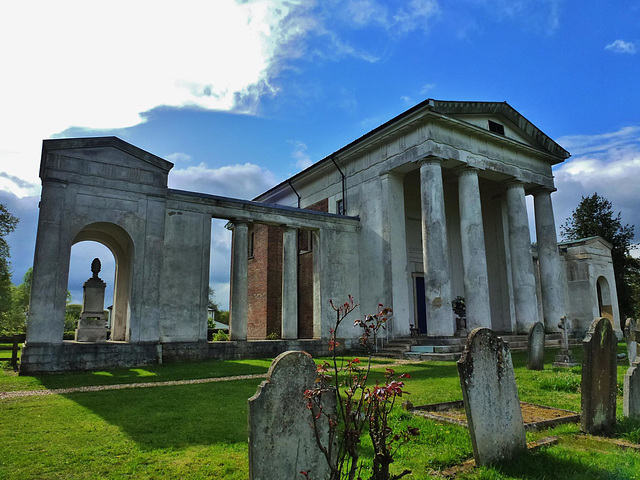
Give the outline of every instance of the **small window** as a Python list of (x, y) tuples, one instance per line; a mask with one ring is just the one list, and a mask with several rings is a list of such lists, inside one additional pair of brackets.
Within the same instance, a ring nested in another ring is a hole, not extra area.
[(340, 199), (336, 201), (336, 214), (343, 215), (344, 215), (344, 204), (342, 199)]
[(488, 122), (489, 130), (494, 133), (500, 134), (501, 135), (505, 135), (504, 126), (504, 125), (489, 120)]
[(299, 230), (298, 239), (298, 246), (300, 254), (305, 253), (312, 251), (313, 244), (312, 241), (312, 232), (308, 230)]
[(248, 253), (248, 258), (253, 258), (254, 256), (254, 232), (251, 232), (249, 236)]

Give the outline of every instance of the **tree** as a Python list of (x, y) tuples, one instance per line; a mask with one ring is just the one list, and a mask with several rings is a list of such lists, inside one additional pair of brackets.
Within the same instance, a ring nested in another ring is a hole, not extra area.
[(634, 235), (634, 226), (627, 224), (623, 225), (620, 211), (614, 214), (610, 200), (596, 193), (582, 198), (578, 206), (560, 229), (562, 237), (566, 240), (576, 240), (596, 236), (600, 236), (612, 245), (612, 258), (621, 318), (634, 315), (636, 306), (634, 300), (634, 296), (640, 298), (638, 290), (640, 284), (637, 280), (640, 273), (640, 261), (630, 255)]
[(10, 315), (12, 307), (12, 287), (9, 257), (9, 246), (5, 238), (9, 234), (15, 230), (18, 222), (18, 218), (12, 215), (6, 208), (4, 204), (0, 204), (0, 325), (3, 325), (7, 320), (8, 315)]

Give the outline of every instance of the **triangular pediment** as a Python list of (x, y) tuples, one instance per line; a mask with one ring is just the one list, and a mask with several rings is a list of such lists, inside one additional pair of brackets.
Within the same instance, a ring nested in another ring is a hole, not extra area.
[(507, 102), (469, 102), (429, 100), (427, 102), (433, 112), (437, 112), (455, 120), (465, 123), (488, 132), (499, 137), (503, 137), (543, 151), (551, 155), (564, 159), (568, 158), (570, 154), (513, 108)]

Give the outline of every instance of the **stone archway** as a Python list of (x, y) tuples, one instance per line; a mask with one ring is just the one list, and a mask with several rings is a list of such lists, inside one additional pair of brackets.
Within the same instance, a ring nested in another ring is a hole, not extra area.
[(73, 245), (83, 241), (94, 241), (102, 244), (111, 251), (115, 259), (115, 277), (111, 331), (111, 341), (129, 341), (130, 336), (132, 268), (134, 255), (134, 247), (132, 239), (123, 228), (115, 224), (103, 222), (97, 222), (85, 226), (73, 239)]
[(609, 319), (612, 323), (614, 322), (613, 311), (611, 288), (608, 281), (604, 276), (599, 276), (596, 282), (599, 316)]

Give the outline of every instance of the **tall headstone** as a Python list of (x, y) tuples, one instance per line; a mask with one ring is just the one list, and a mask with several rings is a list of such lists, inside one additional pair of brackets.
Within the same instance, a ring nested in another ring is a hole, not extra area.
[(610, 320), (603, 317), (595, 318), (583, 342), (583, 352), (581, 394), (581, 428), (585, 433), (611, 435), (615, 429), (616, 413), (617, 373), (617, 340)]
[[(307, 407), (307, 401), (304, 397), (304, 392), (314, 387), (317, 376), (315, 363), (308, 353), (297, 351), (290, 351), (280, 355), (273, 361), (266, 379), (259, 387), (255, 395), (248, 400), (249, 438), (249, 479), (254, 480), (273, 480), (301, 478), (300, 471), (309, 471), (311, 478), (322, 480), (329, 478), (329, 468), (325, 458), (317, 445), (310, 411)], [(325, 446), (328, 435), (328, 425), (324, 417), (320, 417), (319, 433)], [(335, 404), (324, 407), (335, 411)]]
[[(640, 357), (636, 356), (638, 343), (640, 340), (640, 333), (637, 329), (637, 322), (633, 319), (628, 319), (625, 326), (625, 335), (627, 340), (629, 357), (631, 364), (624, 376), (623, 389), (623, 416), (633, 418), (640, 418), (640, 368)], [(633, 359), (631, 354), (632, 350), (634, 354)]]
[(545, 331), (544, 326), (541, 322), (536, 322), (531, 327), (528, 336), (528, 359), (527, 368), (530, 370), (544, 370)]
[(509, 346), (489, 328), (477, 328), (470, 333), (463, 353), (457, 364), (460, 381), (476, 465), (486, 465), (510, 459), (527, 449), (525, 431)]
[(75, 336), (75, 341), (88, 342), (103, 342), (107, 340), (107, 335), (106, 316), (104, 312), (104, 300), (106, 284), (97, 276), (101, 269), (101, 264), (99, 259), (95, 258), (91, 265), (92, 277), (83, 284), (83, 306), (76, 331)]
[(638, 344), (636, 339), (638, 326), (636, 320), (632, 318), (628, 318), (625, 322), (624, 335), (626, 340), (628, 357), (630, 366), (632, 366), (637, 356), (637, 348)]
[(560, 350), (555, 359), (553, 366), (556, 367), (572, 367), (579, 365), (573, 359), (571, 350), (569, 348), (569, 336), (571, 328), (571, 323), (567, 316), (563, 316), (558, 324), (558, 328), (562, 331), (562, 345)]

